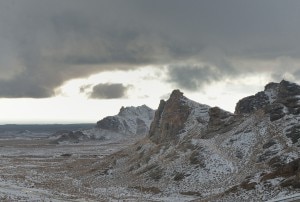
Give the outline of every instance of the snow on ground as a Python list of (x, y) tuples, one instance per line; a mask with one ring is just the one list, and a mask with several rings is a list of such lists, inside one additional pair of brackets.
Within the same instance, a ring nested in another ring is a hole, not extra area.
[[(97, 166), (102, 160), (106, 156), (116, 152), (131, 144), (136, 140), (129, 140), (120, 142), (110, 141), (104, 141), (84, 142), (77, 144), (50, 144), (48, 138), (36, 140), (0, 140), (0, 201), (31, 201), (35, 202), (40, 201), (52, 202), (73, 201), (99, 201), (103, 200), (112, 201), (177, 201), (190, 201), (196, 199), (196, 196), (183, 195), (176, 192), (156, 193), (141, 191), (118, 182), (109, 170), (107, 176), (98, 175), (94, 170), (89, 176), (89, 170), (96, 167), (97, 170), (102, 171)], [(140, 150), (147, 150), (152, 146), (148, 143)], [(92, 178), (93, 182), (86, 181), (86, 176)], [(122, 160), (116, 164), (123, 164)], [(100, 185), (107, 182), (107, 185)]]
[(246, 132), (243, 131), (239, 133), (234, 135), (229, 139), (223, 142), (222, 146), (227, 148), (234, 149), (237, 157), (244, 158), (246, 158), (250, 156), (251, 154), (251, 150), (256, 142), (256, 134), (250, 131), (246, 131)]
[(49, 138), (36, 140), (36, 139), (27, 140), (5, 139), (0, 140), (0, 201), (54, 201), (99, 201), (92, 191), (90, 194), (84, 194), (68, 191), (82, 186), (80, 179), (72, 174), (72, 169), (67, 166), (78, 161), (83, 163), (90, 164), (100, 161), (103, 157), (115, 152), (127, 146), (132, 143), (131, 141), (117, 142), (113, 142), (109, 141), (105, 142), (86, 142), (79, 144), (58, 145), (49, 143)]
[(270, 88), (271, 89), (266, 89), (264, 92), (268, 97), (269, 102), (272, 103), (277, 99), (277, 95), (278, 93), (276, 89)]
[[(300, 199), (300, 193), (298, 193), (296, 194), (289, 195), (285, 196), (287, 195), (282, 196), (278, 195), (280, 196), (274, 198), (274, 199), (266, 201), (269, 202), (286, 202), (299, 201)], [(285, 193), (280, 193), (283, 194)]]

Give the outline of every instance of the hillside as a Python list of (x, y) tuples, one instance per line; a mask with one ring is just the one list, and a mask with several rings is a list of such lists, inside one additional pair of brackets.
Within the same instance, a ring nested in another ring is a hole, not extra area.
[[(179, 90), (175, 90), (167, 101), (162, 100), (156, 112), (147, 137), (128, 148), (111, 156), (103, 163), (99, 162), (95, 167), (98, 173), (100, 168), (107, 171), (102, 175), (106, 180), (108, 176), (112, 183), (116, 181), (127, 187), (132, 187), (142, 191), (148, 191), (155, 195), (182, 197), (190, 197), (198, 201), (243, 201), (248, 200), (261, 201), (296, 193), (300, 191), (300, 147), (299, 141), (300, 135), (300, 85), (283, 80), (279, 83), (269, 83), (264, 90), (241, 100), (237, 103), (234, 115), (217, 107), (211, 107), (197, 103), (185, 97)], [(97, 181), (102, 181), (100, 176)]]

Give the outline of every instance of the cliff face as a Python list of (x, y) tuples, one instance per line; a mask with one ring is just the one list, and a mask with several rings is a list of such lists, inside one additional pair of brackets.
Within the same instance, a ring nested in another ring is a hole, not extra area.
[(191, 135), (199, 135), (203, 137), (208, 137), (213, 135), (232, 123), (233, 115), (229, 112), (223, 110), (217, 107), (212, 108), (208, 106), (197, 103), (183, 96), (183, 93), (178, 90), (174, 90), (170, 97), (167, 101), (161, 101), (150, 128), (149, 135), (150, 140), (151, 140), (157, 144), (170, 143), (170, 142), (177, 143), (181, 139), (186, 136)]
[(149, 133), (149, 137), (153, 142), (158, 143), (164, 143), (169, 142), (176, 141), (181, 130), (183, 129), (191, 110), (185, 101), (186, 98), (182, 95), (184, 94), (178, 90), (174, 90), (169, 98), (166, 102), (162, 100), (155, 114), (154, 120), (151, 125)]

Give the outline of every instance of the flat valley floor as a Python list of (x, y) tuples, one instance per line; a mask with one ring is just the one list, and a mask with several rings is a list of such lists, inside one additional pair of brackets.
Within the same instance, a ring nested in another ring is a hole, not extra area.
[(83, 176), (79, 173), (86, 173), (92, 165), (99, 162), (102, 158), (119, 150), (127, 146), (131, 142), (88, 142), (76, 144), (51, 144), (50, 140), (45, 139), (0, 139), (0, 201), (100, 201), (111, 200), (121, 198), (121, 190), (117, 188), (114, 189), (107, 187), (107, 190), (96, 187), (92, 187), (88, 184), (82, 184), (81, 179)]
[(141, 190), (136, 187), (128, 187), (126, 182), (118, 177), (113, 177), (99, 166), (106, 157), (130, 145), (136, 140), (104, 142), (96, 141), (92, 141), (75, 144), (52, 144), (50, 139), (44, 138), (35, 139), (29, 138), (27, 139), (0, 139), (0, 201), (53, 201), (51, 202), (60, 201), (190, 201), (196, 199), (191, 196), (180, 196), (175, 193), (175, 195), (163, 196), (149, 190)]

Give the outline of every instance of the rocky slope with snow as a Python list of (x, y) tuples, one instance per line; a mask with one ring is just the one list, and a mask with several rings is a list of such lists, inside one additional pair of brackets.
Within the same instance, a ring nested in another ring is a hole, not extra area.
[[(265, 86), (265, 90), (254, 95), (238, 101), (234, 115), (217, 107), (211, 107), (197, 103), (185, 97), (179, 90), (175, 90), (167, 101), (161, 101), (150, 128), (148, 136), (131, 147), (109, 157), (105, 164), (98, 163), (97, 167), (105, 167), (109, 176), (104, 175), (112, 180), (121, 179), (126, 186), (148, 191), (157, 194), (168, 196), (172, 195), (192, 197), (196, 201), (261, 201), (296, 193), (300, 191), (300, 110), (300, 86), (283, 80), (279, 83), (271, 83)], [(116, 130), (128, 131), (117, 127)], [(137, 127), (132, 127), (135, 132)], [(122, 127), (126, 128), (125, 123)]]

